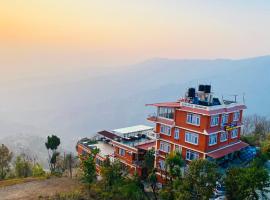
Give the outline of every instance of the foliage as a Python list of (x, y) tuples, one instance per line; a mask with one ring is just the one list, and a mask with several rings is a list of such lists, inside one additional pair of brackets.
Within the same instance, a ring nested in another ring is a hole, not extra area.
[(156, 169), (153, 169), (151, 173), (150, 173), (148, 177), (148, 181), (150, 184), (154, 197), (155, 200), (157, 200), (157, 185), (158, 181), (156, 173)]
[[(183, 160), (180, 152), (176, 151), (177, 152), (172, 152), (169, 154), (167, 156), (165, 160), (166, 176), (165, 180), (166, 182), (160, 193), (162, 199), (166, 199), (171, 200), (175, 199), (175, 195), (174, 182), (180, 181), (178, 180), (182, 178), (182, 174), (181, 169), (184, 165), (184, 161)], [(167, 181), (167, 176), (169, 176), (169, 184)]]
[(256, 146), (259, 145), (259, 144), (256, 137), (254, 136), (256, 135), (242, 135), (241, 138), (242, 141), (247, 143), (252, 146)]
[(181, 176), (181, 167), (185, 166), (184, 165), (184, 162), (182, 158), (182, 156), (180, 152), (176, 151), (177, 152), (172, 152), (169, 154), (168, 155), (165, 160), (165, 166), (167, 170), (170, 177), (170, 179), (175, 178), (180, 178)]
[(257, 167), (251, 166), (252, 167), (244, 168), (233, 168), (228, 170), (227, 175), (225, 179), (225, 184), (227, 193), (227, 198), (230, 200), (234, 200), (255, 199), (259, 199), (259, 195), (258, 192), (260, 192), (262, 197), (265, 197), (265, 193), (269, 191), (266, 188), (270, 186), (269, 181), (269, 177), (268, 173), (266, 169), (261, 167)]
[(83, 179), (82, 177), (83, 182), (87, 184), (90, 188), (90, 185), (95, 181), (96, 181), (97, 176), (96, 172), (95, 157), (93, 155), (89, 155), (89, 156), (82, 158), (82, 168), (81, 166), (83, 173)]
[(72, 179), (72, 170), (75, 166), (76, 164), (76, 160), (75, 156), (71, 153), (69, 153), (65, 155), (64, 158), (64, 169), (69, 171), (69, 175)]
[(10, 152), (8, 148), (3, 144), (0, 147), (0, 180), (5, 179), (6, 176), (10, 168), (10, 163), (13, 155), (12, 152)]
[(155, 152), (152, 148), (151, 150), (147, 151), (145, 155), (144, 154), (143, 164), (144, 165), (142, 165), (145, 170), (146, 168), (146, 173), (148, 177), (148, 174), (152, 171), (154, 167), (155, 155), (154, 156)]
[(34, 177), (40, 177), (45, 175), (45, 172), (42, 167), (39, 163), (35, 163), (37, 164), (34, 164), (32, 169), (32, 173)]
[(26, 155), (22, 154), (23, 155), (17, 156), (15, 163), (15, 170), (16, 176), (22, 178), (22, 177), (25, 178), (31, 176), (32, 176), (32, 164), (29, 160)]
[(52, 136), (48, 136), (47, 139), (47, 143), (46, 141), (45, 145), (48, 151), (49, 163), (50, 168), (51, 172), (55, 172), (57, 159), (57, 156), (59, 156), (59, 153), (56, 151), (58, 147), (60, 144), (60, 138), (56, 137), (58, 136), (53, 135)]
[(203, 159), (197, 159), (199, 160), (194, 160), (190, 162), (189, 166), (181, 183), (178, 183), (177, 187), (178, 191), (176, 193), (176, 199), (191, 199), (198, 200), (196, 199), (208, 200), (211, 196), (213, 193), (213, 191), (216, 186), (216, 181), (218, 180), (219, 176), (217, 169), (217, 166), (213, 163), (207, 160)]

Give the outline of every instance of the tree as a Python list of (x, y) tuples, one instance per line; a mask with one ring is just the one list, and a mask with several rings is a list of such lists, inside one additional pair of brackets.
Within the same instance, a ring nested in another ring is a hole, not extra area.
[[(165, 199), (171, 200), (175, 199), (174, 181), (176, 182), (180, 180), (182, 176), (181, 168), (184, 166), (184, 161), (183, 161), (181, 153), (177, 151), (168, 154), (165, 160), (165, 164), (166, 174), (165, 179), (166, 183), (162, 189), (161, 192), (161, 196)], [(169, 184), (167, 181), (168, 177), (170, 179)]]
[(158, 181), (156, 173), (156, 169), (153, 169), (151, 173), (150, 173), (148, 177), (148, 181), (150, 184), (154, 197), (155, 200), (157, 200), (157, 185)]
[(22, 178), (28, 177), (32, 175), (32, 164), (25, 154), (23, 154), (21, 155), (16, 157), (15, 166), (15, 170), (17, 178), (18, 177), (24, 177)]
[(269, 177), (268, 173), (266, 169), (262, 167), (258, 167), (253, 166), (246, 168), (233, 168), (228, 170), (227, 175), (225, 179), (226, 194), (228, 199), (231, 200), (257, 199), (259, 199), (261, 195), (261, 197), (265, 198), (265, 193), (270, 191), (266, 189), (266, 188), (270, 186), (269, 181)]
[(152, 148), (151, 150), (147, 151), (145, 155), (144, 156), (143, 163), (142, 165), (145, 170), (146, 168), (146, 176), (148, 176), (148, 174), (152, 171), (154, 167), (155, 155), (154, 156), (155, 152)]
[(204, 159), (197, 159), (199, 160), (194, 160), (190, 162), (188, 169), (184, 176), (181, 183), (179, 183), (178, 188), (178, 190), (176, 195), (176, 199), (206, 200), (210, 198), (213, 193), (214, 189), (216, 186), (216, 181), (218, 180), (219, 176), (216, 164)]
[(83, 173), (83, 177), (82, 179), (84, 183), (88, 185), (89, 193), (90, 196), (91, 184), (96, 181), (97, 177), (96, 168), (95, 158), (99, 151), (99, 149), (94, 149), (89, 155), (81, 157), (82, 162), (81, 164), (81, 168)]
[(59, 157), (59, 152), (58, 154), (57, 149), (60, 144), (60, 138), (56, 137), (58, 136), (53, 135), (52, 136), (48, 136), (47, 139), (47, 143), (46, 141), (45, 145), (48, 151), (49, 163), (50, 168), (51, 172), (55, 172), (57, 157), (58, 155)]
[(8, 148), (3, 144), (0, 147), (0, 180), (5, 179), (6, 176), (10, 168), (10, 163), (13, 155), (12, 152), (10, 152)]
[(68, 169), (70, 177), (72, 178), (72, 169), (74, 168), (76, 161), (75, 156), (71, 153), (69, 153), (65, 155), (64, 160), (65, 165), (65, 169)]

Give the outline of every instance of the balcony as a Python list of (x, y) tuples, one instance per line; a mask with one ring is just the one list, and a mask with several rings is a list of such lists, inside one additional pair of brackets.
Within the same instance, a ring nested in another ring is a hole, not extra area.
[(170, 126), (174, 126), (175, 123), (173, 119), (166, 118), (158, 116), (155, 114), (150, 114), (149, 116), (148, 114), (147, 120), (153, 122), (157, 123), (161, 123), (166, 124)]

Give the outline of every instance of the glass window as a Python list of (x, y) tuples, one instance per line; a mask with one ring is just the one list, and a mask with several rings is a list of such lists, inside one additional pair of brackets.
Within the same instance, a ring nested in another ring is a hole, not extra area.
[(231, 132), (231, 138), (237, 138), (238, 136), (238, 129), (233, 129)]
[(192, 124), (198, 126), (200, 125), (200, 115), (195, 114), (191, 113), (188, 113), (187, 116), (186, 122), (190, 124)]
[(175, 145), (175, 151), (180, 152), (181, 152), (181, 149), (179, 145)]
[(169, 143), (161, 141), (160, 144), (160, 150), (164, 152), (169, 153), (171, 148), (171, 145)]
[(175, 118), (174, 117), (174, 109), (172, 108), (163, 107), (159, 107), (158, 112), (158, 116), (161, 117), (171, 119)]
[(216, 126), (219, 124), (219, 115), (213, 115), (215, 116), (211, 116), (211, 127)]
[(161, 170), (165, 170), (165, 161), (163, 160), (159, 160), (159, 167)]
[(227, 124), (228, 122), (229, 115), (227, 114), (223, 114), (222, 117), (222, 124)]
[(160, 132), (169, 136), (171, 135), (171, 128), (168, 126), (161, 124), (160, 127)]
[(175, 128), (174, 131), (174, 137), (177, 141), (179, 139), (179, 135), (180, 131), (179, 128)]
[(222, 142), (227, 141), (228, 137), (228, 132), (221, 132), (220, 137), (220, 142)]
[(199, 158), (199, 154), (196, 152), (189, 150), (187, 150), (186, 153), (186, 159), (189, 160), (194, 160)]
[(211, 134), (213, 135), (209, 135), (209, 146), (217, 144), (217, 134)]
[(120, 148), (119, 149), (119, 155), (124, 156), (125, 156), (125, 150)]
[(240, 118), (240, 111), (236, 111), (238, 112), (234, 112), (233, 115), (233, 121), (238, 121)]
[(198, 143), (198, 136), (199, 138), (198, 134), (189, 132), (186, 132), (185, 135), (185, 142), (186, 142), (197, 145)]

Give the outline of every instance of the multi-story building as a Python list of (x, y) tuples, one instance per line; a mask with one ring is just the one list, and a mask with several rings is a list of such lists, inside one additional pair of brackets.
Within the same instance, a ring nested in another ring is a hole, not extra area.
[(135, 172), (140, 176), (146, 175), (144, 170), (143, 163), (144, 156), (148, 150), (155, 148), (156, 141), (154, 136), (153, 127), (141, 125), (134, 126), (118, 129), (112, 131), (108, 131), (104, 130), (97, 133), (94, 138), (90, 139), (85, 138), (79, 141), (77, 145), (77, 151), (79, 155), (86, 155), (91, 153), (91, 150), (98, 148), (100, 150), (96, 157), (96, 168), (98, 173), (100, 172), (100, 168), (103, 162), (108, 158), (112, 162), (117, 159), (119, 161), (128, 169), (130, 174), (134, 174)]
[(199, 85), (198, 91), (194, 88), (189, 88), (184, 98), (181, 99), (175, 102), (171, 102), (148, 104), (146, 105), (155, 106), (157, 109), (157, 114), (148, 117), (148, 120), (155, 123), (155, 131), (157, 135), (156, 150), (156, 167), (160, 170), (164, 170), (165, 155), (173, 151), (180, 151), (184, 159), (188, 161), (199, 158), (220, 161), (231, 158), (235, 155), (235, 152), (239, 151), (249, 145), (240, 140), (240, 135), (242, 123), (243, 110), (247, 107), (242, 103), (235, 102), (237, 101), (228, 101), (214, 97), (210, 85)]

